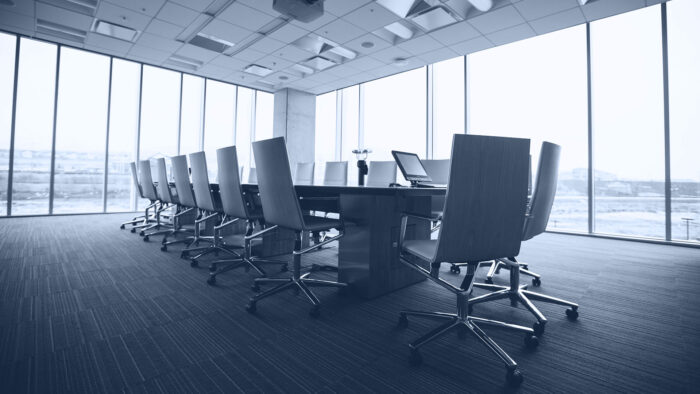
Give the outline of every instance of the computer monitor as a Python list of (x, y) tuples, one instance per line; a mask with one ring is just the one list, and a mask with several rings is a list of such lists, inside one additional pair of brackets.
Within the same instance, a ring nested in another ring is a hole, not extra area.
[(420, 159), (416, 154), (412, 153), (397, 151), (392, 151), (392, 154), (405, 179), (414, 184), (418, 182), (431, 182), (431, 178), (427, 173)]

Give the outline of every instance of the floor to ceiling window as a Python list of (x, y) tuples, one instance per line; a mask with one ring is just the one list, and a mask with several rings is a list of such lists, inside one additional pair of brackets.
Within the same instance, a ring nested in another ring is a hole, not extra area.
[(54, 114), (54, 105), (57, 51), (56, 45), (21, 37), (20, 42), (20, 55), (18, 71), (14, 154), (11, 215), (49, 214), (49, 203)]
[(588, 224), (587, 153), (587, 95), (586, 28), (582, 25), (468, 55), (468, 132), (472, 134), (497, 135), (531, 139), (532, 167), (533, 175), (537, 170), (540, 148), (543, 141), (555, 143), (562, 147), (561, 152), (557, 193), (548, 224), (548, 229), (586, 231)]
[(231, 85), (207, 79), (206, 96), (205, 123), (204, 138), (204, 149), (207, 160), (207, 165), (210, 181), (215, 182), (217, 178), (216, 157), (216, 149), (223, 147), (234, 145), (235, 141), (236, 101), (236, 86)]
[(329, 161), (335, 161), (336, 141), (336, 115), (337, 95), (335, 90), (330, 92), (316, 97), (315, 122), (315, 160), (316, 164), (315, 181), (317, 183), (322, 182), (324, 170), (323, 165)]
[(273, 138), (273, 134), (274, 94), (261, 91), (257, 91), (256, 96), (256, 106), (255, 121), (254, 140), (256, 141)]
[(109, 57), (62, 46), (59, 70), (55, 146), (53, 213), (103, 212), (104, 170), (109, 88), (110, 61)]
[(369, 157), (370, 161), (375, 160), (393, 160), (391, 150), (397, 150), (417, 153), (422, 158), (426, 158), (426, 68), (422, 67), (417, 69), (390, 76), (364, 84), (364, 101), (363, 105), (364, 119), (363, 127), (364, 131), (364, 146), (374, 152)]
[(178, 133), (179, 121), (180, 73), (168, 70), (147, 66), (143, 66), (143, 81), (141, 105), (140, 147), (139, 158), (142, 160), (175, 155), (178, 149)]
[(671, 200), (671, 239), (696, 242), (700, 241), (700, 156), (697, 151), (700, 146), (700, 72), (700, 46), (698, 42), (700, 35), (700, 2), (693, 0), (675, 0), (668, 3), (668, 41), (670, 136)]
[(110, 108), (109, 131), (107, 187), (107, 212), (113, 212), (128, 211), (133, 210), (135, 193), (135, 189), (131, 178), (130, 163), (136, 160), (136, 149), (138, 136), (139, 94), (141, 71), (141, 64), (114, 58), (112, 66), (112, 78)]
[(463, 134), (465, 125), (465, 90), (464, 57), (455, 57), (432, 65), (432, 79), (433, 83), (432, 122), (433, 135), (432, 144), (432, 159), (449, 159), (451, 154), (451, 145), (454, 134)]
[(594, 189), (594, 232), (661, 238), (665, 237), (664, 170), (664, 132), (661, 23), (659, 6), (652, 6), (591, 23), (591, 68)]
[(201, 150), (201, 141), (204, 104), (204, 86), (205, 82), (204, 78), (186, 74), (183, 75), (181, 120), (180, 129), (180, 145), (179, 150), (180, 154), (187, 154)]
[(0, 216), (7, 215), (7, 197), (8, 186), (11, 133), (13, 106), (14, 78), (15, 70), (16, 36), (0, 33)]
[(255, 108), (254, 104), (255, 100), (255, 91), (248, 88), (238, 87), (236, 119), (236, 138), (235, 142), (237, 153), (239, 166), (246, 168), (250, 168), (251, 135), (253, 128), (254, 114)]

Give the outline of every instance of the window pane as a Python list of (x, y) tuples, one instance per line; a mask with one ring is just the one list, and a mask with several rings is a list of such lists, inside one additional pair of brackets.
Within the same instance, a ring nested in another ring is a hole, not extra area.
[(416, 153), (425, 159), (426, 151), (426, 70), (425, 67), (387, 77), (364, 84), (364, 146), (374, 152), (369, 155), (369, 161), (380, 160), (393, 160), (391, 150), (398, 150)]
[(140, 141), (140, 160), (176, 155), (178, 147), (179, 102), (180, 92), (180, 73), (144, 65), (143, 74)]
[(114, 58), (112, 69), (111, 105), (110, 114), (109, 147), (107, 189), (107, 212), (129, 211), (133, 209), (134, 198), (136, 192), (133, 187), (129, 164), (136, 159), (136, 149), (138, 125), (139, 97), (139, 90), (141, 66), (137, 63), (122, 60)]
[(591, 23), (593, 150), (595, 174), (594, 190), (595, 206), (595, 231), (600, 233), (623, 234), (661, 238), (665, 237), (663, 99), (660, 20), (659, 6), (653, 6)]
[(109, 57), (62, 46), (61, 50), (56, 131), (54, 193), (53, 213), (103, 212), (104, 171), (110, 62)]
[(49, 192), (54, 106), (57, 46), (55, 45), (21, 37), (17, 98), (13, 181), (12, 192), (12, 215), (35, 214), (47, 214), (49, 210)]
[(255, 141), (273, 138), (273, 134), (274, 104), (274, 94), (261, 91), (257, 91), (256, 98), (256, 110), (255, 133)]
[[(360, 147), (359, 140), (359, 85), (355, 85), (341, 90), (342, 95), (341, 130), (342, 140), (341, 149), (341, 160), (346, 161), (355, 161), (355, 156), (351, 151)], [(349, 182), (352, 177), (349, 177)]]
[(11, 134), (11, 126), (13, 106), (14, 77), (16, 42), (16, 36), (0, 33), (0, 216), (5, 216), (7, 213), (7, 196), (9, 161), (9, 154)]
[(700, 146), (700, 85), (700, 47), (697, 39), (700, 35), (700, 2), (693, 0), (675, 0), (668, 3), (669, 85), (671, 160), (672, 239), (700, 241), (700, 162), (697, 151)]
[(216, 149), (233, 145), (234, 143), (236, 99), (236, 86), (211, 80), (207, 80), (206, 98), (204, 144), (204, 148), (207, 159), (207, 164), (210, 182), (216, 182), (217, 178), (216, 157)]
[(242, 87), (238, 87), (236, 126), (236, 140), (235, 144), (237, 148), (238, 161), (239, 166), (244, 166), (249, 169), (250, 164), (249, 160), (251, 147), (251, 138), (253, 114), (253, 103), (255, 91), (251, 89)]
[(315, 138), (315, 160), (316, 164), (315, 179), (316, 184), (322, 182), (325, 170), (324, 166), (326, 162), (335, 160), (336, 140), (336, 90), (316, 97)]
[(459, 57), (433, 64), (433, 159), (449, 159), (451, 154), (452, 135), (456, 133), (460, 134), (464, 133), (464, 114), (465, 110), (464, 95), (464, 57)]
[(188, 154), (201, 150), (202, 125), (203, 117), (204, 79), (200, 77), (184, 74), (183, 79), (182, 108), (181, 119), (180, 154)]
[(468, 55), (468, 77), (469, 133), (474, 134), (507, 136), (531, 139), (532, 171), (536, 173), (542, 141), (547, 141), (561, 145), (561, 151), (558, 188), (547, 228), (587, 231), (587, 82), (585, 25), (579, 26)]

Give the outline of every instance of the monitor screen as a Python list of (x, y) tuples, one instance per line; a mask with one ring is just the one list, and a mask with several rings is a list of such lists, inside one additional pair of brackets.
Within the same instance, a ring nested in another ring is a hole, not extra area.
[(391, 151), (400, 169), (406, 180), (411, 181), (421, 181), (430, 182), (431, 180), (424, 168), (422, 163), (417, 155), (413, 153), (395, 151)]

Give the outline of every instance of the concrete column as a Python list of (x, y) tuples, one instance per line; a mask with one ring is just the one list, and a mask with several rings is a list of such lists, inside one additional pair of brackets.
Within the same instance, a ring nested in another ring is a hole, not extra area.
[(291, 169), (294, 171), (296, 163), (303, 162), (313, 162), (315, 158), (315, 95), (288, 88), (275, 92), (274, 107), (273, 137), (283, 136), (286, 140)]

